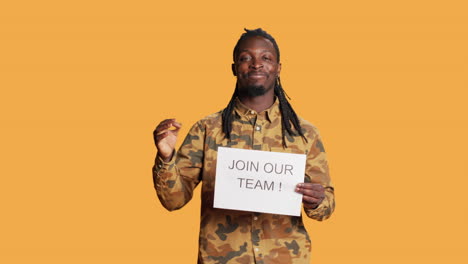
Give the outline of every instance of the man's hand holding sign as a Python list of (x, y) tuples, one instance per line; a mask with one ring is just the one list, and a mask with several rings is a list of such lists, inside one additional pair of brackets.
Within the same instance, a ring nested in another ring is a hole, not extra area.
[(314, 209), (318, 207), (321, 203), (325, 197), (325, 192), (324, 188), (321, 184), (313, 183), (299, 183), (296, 188), (296, 192), (303, 194), (303, 199), (304, 207), (311, 209)]

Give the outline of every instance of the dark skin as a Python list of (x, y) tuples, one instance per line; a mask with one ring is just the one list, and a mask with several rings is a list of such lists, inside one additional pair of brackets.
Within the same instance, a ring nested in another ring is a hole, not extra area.
[[(278, 61), (276, 51), (272, 43), (268, 39), (258, 36), (248, 38), (241, 43), (240, 42), (239, 51), (235, 56), (235, 60), (232, 66), (233, 75), (237, 77), (237, 88), (240, 94), (239, 98), (242, 103), (259, 113), (269, 108), (274, 102), (274, 87), (281, 70), (281, 65)], [(166, 119), (157, 126), (153, 133), (155, 144), (157, 148), (159, 157), (167, 163), (171, 160), (174, 152), (177, 138), (181, 125), (174, 119)], [(303, 203), (305, 208), (314, 209), (318, 207), (325, 197), (325, 191), (323, 185), (316, 183), (301, 183), (296, 186), (295, 192), (303, 194)], [(247, 89), (252, 89), (263, 90), (261, 95), (252, 96)]]

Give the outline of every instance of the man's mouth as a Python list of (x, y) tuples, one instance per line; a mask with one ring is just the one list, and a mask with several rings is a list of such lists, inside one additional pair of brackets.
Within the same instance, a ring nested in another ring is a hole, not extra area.
[(248, 74), (247, 72), (247, 77), (251, 79), (259, 79), (267, 77), (267, 74), (263, 72), (249, 72)]

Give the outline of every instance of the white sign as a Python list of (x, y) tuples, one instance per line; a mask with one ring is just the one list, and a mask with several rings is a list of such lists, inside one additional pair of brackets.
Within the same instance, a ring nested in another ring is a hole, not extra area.
[(306, 155), (241, 149), (218, 147), (218, 152), (216, 170), (216, 177), (214, 197), (214, 207), (217, 208), (287, 215), (300, 216), (302, 201), (302, 195), (294, 191), (298, 183), (304, 182)]

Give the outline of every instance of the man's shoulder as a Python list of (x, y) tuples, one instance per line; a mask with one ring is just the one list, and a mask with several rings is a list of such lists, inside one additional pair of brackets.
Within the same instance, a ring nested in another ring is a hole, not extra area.
[(309, 138), (313, 138), (317, 135), (319, 134), (317, 127), (313, 124), (305, 119), (299, 116), (298, 115), (299, 122), (300, 120), (301, 127), (305, 136)]
[(203, 130), (204, 130), (207, 128), (212, 129), (215, 127), (221, 127), (222, 121), (222, 110), (219, 111), (214, 113), (206, 116), (199, 120), (193, 125), (196, 126), (197, 126)]
[(205, 124), (211, 124), (221, 122), (222, 118), (222, 110), (219, 111), (214, 113), (206, 116), (199, 120), (198, 123)]

